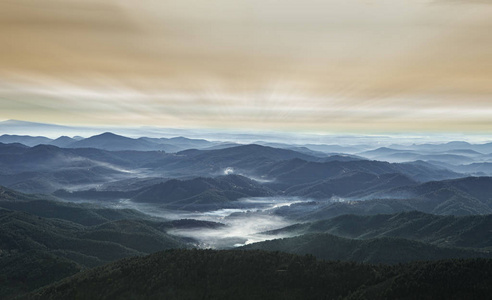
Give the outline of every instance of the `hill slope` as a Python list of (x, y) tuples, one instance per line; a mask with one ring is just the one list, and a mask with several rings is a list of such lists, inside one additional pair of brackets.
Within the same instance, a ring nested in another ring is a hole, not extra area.
[(432, 180), (439, 180), (463, 177), (463, 176), (445, 169), (427, 164), (413, 163), (390, 163), (378, 161), (361, 160), (347, 161), (335, 161), (321, 162), (311, 161), (295, 158), (296, 159), (286, 160), (269, 164), (260, 165), (256, 171), (266, 177), (286, 186), (296, 185), (330, 179), (357, 172), (376, 175), (391, 174), (400, 174), (407, 177), (416, 182), (424, 182)]
[(127, 259), (82, 273), (47, 287), (29, 295), (28, 299), (238, 299), (400, 299), (409, 297), (413, 299), (485, 299), (492, 291), (492, 260), (458, 260), (418, 263), (388, 267), (349, 263), (317, 261), (312, 257), (273, 252), (251, 251), (171, 250), (140, 258)]
[(32, 290), (88, 268), (126, 257), (147, 254), (166, 249), (187, 247), (186, 243), (180, 239), (169, 235), (165, 232), (171, 228), (194, 228), (206, 226), (219, 226), (219, 224), (186, 220), (176, 221), (166, 221), (148, 217), (135, 211), (101, 208), (42, 200), (38, 197), (21, 194), (1, 187), (0, 192), (0, 298), (5, 298)]
[(343, 215), (330, 219), (307, 223), (293, 225), (282, 229), (276, 230), (270, 233), (293, 233), (297, 234), (316, 233), (327, 233), (348, 238), (364, 239), (388, 237), (401, 238), (429, 243), (436, 245), (451, 247), (492, 248), (492, 235), (491, 233), (492, 215), (478, 216), (465, 216), (461, 217), (449, 216), (438, 216), (414, 211), (388, 215), (373, 215), (369, 216), (359, 215)]
[[(416, 211), (437, 215), (448, 215), (463, 216), (492, 214), (492, 177), (468, 177), (459, 179), (429, 182), (417, 185), (406, 186), (370, 193), (369, 195), (359, 194), (352, 197), (332, 199), (334, 201), (314, 201), (310, 203), (297, 204), (277, 209), (275, 213), (282, 216), (290, 217), (305, 221), (321, 220), (347, 214), (365, 215), (390, 214), (401, 212)], [(343, 189), (343, 185), (333, 186), (338, 189)], [(357, 190), (357, 184), (353, 190)]]
[(129, 150), (148, 151), (157, 150), (164, 150), (165, 146), (166, 145), (162, 145), (154, 143), (153, 142), (141, 139), (134, 139), (114, 134), (109, 132), (106, 132), (99, 135), (96, 135), (70, 144), (66, 147), (75, 148), (94, 148), (98, 149), (114, 151)]
[(236, 200), (240, 198), (249, 197), (271, 196), (273, 192), (255, 181), (239, 175), (228, 175), (214, 178), (197, 178), (189, 180), (170, 180), (160, 184), (144, 188), (136, 192), (132, 199), (139, 202), (158, 203), (164, 205), (169, 208), (178, 209), (205, 210), (226, 205), (227, 202)]
[(422, 260), (436, 260), (454, 258), (492, 258), (492, 254), (486, 251), (465, 250), (465, 249), (439, 247), (419, 242), (396, 238), (382, 238), (363, 240), (342, 238), (328, 234), (308, 234), (290, 238), (278, 239), (251, 244), (241, 247), (241, 249), (253, 249), (273, 251), (279, 251), (302, 255), (308, 254), (313, 255), (320, 259), (331, 260), (354, 261), (368, 263), (379, 263), (392, 264)]

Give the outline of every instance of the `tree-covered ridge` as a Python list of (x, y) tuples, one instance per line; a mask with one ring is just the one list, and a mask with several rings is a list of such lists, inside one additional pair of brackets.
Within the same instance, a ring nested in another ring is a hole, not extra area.
[[(183, 241), (166, 233), (167, 228), (175, 226), (189, 226), (185, 224), (174, 224), (174, 222), (154, 222), (146, 220), (117, 220), (93, 226), (89, 226), (65, 220), (54, 218), (46, 218), (18, 211), (12, 211), (0, 208), (0, 298), (6, 298), (26, 292), (76, 273), (81, 270), (100, 265), (125, 257), (143, 255), (166, 249), (187, 247)], [(50, 203), (48, 200), (41, 203)]]
[(439, 216), (415, 211), (392, 214), (362, 215), (343, 215), (329, 219), (293, 225), (268, 232), (272, 234), (294, 234), (325, 233), (348, 238), (364, 239), (388, 237), (401, 238), (429, 243), (440, 246), (453, 247), (486, 248), (492, 248), (492, 236), (491, 231), (492, 215), (452, 216)]
[(363, 240), (357, 239), (349, 239), (323, 233), (316, 234), (308, 234), (290, 238), (277, 239), (250, 244), (240, 248), (250, 250), (255, 249), (273, 251), (279, 251), (296, 254), (303, 255), (309, 254), (321, 259), (330, 260), (352, 261), (368, 263), (376, 263), (393, 264), (423, 260), (435, 260), (457, 258), (492, 258), (492, 253), (486, 250), (482, 251), (478, 250), (455, 248), (440, 247), (416, 241), (399, 238), (379, 238)]
[(361, 264), (350, 262), (330, 262), (317, 260), (312, 256), (301, 256), (277, 252), (252, 251), (176, 250), (169, 250), (148, 256), (126, 259), (81, 273), (39, 290), (24, 298), (35, 299), (487, 299), (492, 291), (492, 259), (450, 260), (431, 262), (418, 262), (394, 266)]
[(120, 191), (100, 191), (94, 190), (70, 192), (65, 190), (58, 190), (53, 194), (64, 199), (87, 199), (100, 200), (126, 198), (135, 202), (152, 203), (168, 209), (198, 211), (231, 206), (231, 202), (241, 198), (254, 197), (263, 197), (275, 195), (273, 191), (255, 181), (239, 175), (234, 175), (229, 175), (212, 178), (199, 177), (186, 180), (172, 179), (138, 189), (124, 192)]

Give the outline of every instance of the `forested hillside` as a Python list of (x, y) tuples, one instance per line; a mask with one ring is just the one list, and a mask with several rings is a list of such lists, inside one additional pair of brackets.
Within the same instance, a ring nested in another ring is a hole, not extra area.
[(178, 250), (171, 250), (144, 257), (127, 259), (78, 274), (35, 292), (21, 299), (487, 299), (492, 291), (492, 260), (479, 259), (465, 260), (448, 260), (433, 262), (421, 262), (392, 266), (360, 264), (351, 262), (328, 262), (316, 260), (313, 256), (301, 256), (276, 252), (248, 251)]

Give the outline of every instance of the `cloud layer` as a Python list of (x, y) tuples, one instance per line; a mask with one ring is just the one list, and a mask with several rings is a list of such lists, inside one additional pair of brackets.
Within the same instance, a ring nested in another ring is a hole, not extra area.
[(485, 1), (334, 0), (282, 1), (242, 0), (238, 1), (214, 0), (210, 1), (174, 0), (166, 1), (62, 0), (17, 0), (0, 2), (0, 80), (0, 118), (85, 124), (116, 124), (200, 127), (264, 128), (329, 132), (443, 131), (486, 132), (492, 128), (492, 51), (492, 6)]

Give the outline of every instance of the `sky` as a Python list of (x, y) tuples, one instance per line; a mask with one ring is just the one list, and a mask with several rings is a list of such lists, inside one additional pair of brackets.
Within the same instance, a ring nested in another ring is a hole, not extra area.
[(380, 133), (439, 132), (492, 134), (492, 0), (207, 0), (0, 0), (0, 120), (12, 119), (73, 125), (142, 126), (267, 130), (302, 132), (376, 134)]

